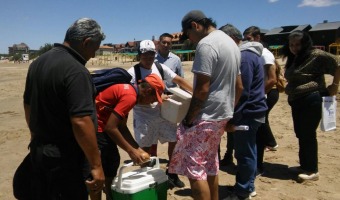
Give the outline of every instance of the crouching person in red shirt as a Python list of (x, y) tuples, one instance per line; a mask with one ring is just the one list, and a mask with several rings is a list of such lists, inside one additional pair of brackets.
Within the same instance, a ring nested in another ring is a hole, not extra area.
[[(115, 84), (107, 88), (98, 94), (96, 98), (96, 104), (98, 123), (97, 139), (99, 148), (101, 152), (101, 157), (105, 178), (105, 191), (107, 200), (112, 200), (110, 189), (113, 179), (116, 175), (120, 162), (120, 157), (117, 145), (127, 152), (134, 163), (141, 164), (149, 160), (150, 158), (149, 154), (142, 150), (132, 136), (127, 126), (127, 119), (129, 111), (137, 104), (149, 104), (157, 101), (162, 104), (162, 100), (161, 96), (165, 87), (162, 80), (155, 74), (150, 74), (140, 83), (134, 86), (130, 84)], [(90, 192), (90, 196), (92, 200), (101, 199), (101, 192), (99, 193)]]

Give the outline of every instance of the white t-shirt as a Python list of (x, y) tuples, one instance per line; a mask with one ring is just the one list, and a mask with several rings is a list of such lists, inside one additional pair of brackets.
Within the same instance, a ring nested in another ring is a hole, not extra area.
[[(261, 56), (264, 61), (264, 65), (275, 65), (275, 58), (273, 54), (266, 48), (263, 48), (262, 55), (263, 56)], [(265, 74), (264, 72), (264, 80), (267, 80), (268, 78), (268, 73), (267, 75), (268, 70), (269, 69), (264, 66), (265, 67), (264, 70)]]
[(264, 58), (264, 63), (265, 65), (269, 64), (274, 65), (275, 63), (275, 58), (273, 54), (272, 55), (272, 51), (271, 53), (267, 48), (263, 48), (262, 55), (263, 60)]
[[(139, 119), (144, 119), (148, 118), (148, 119), (156, 117), (159, 118), (161, 117), (160, 109), (160, 105), (157, 104), (159, 103), (155, 103), (151, 105), (135, 105), (133, 109), (134, 115), (134, 119), (138, 120)], [(155, 64), (153, 64), (150, 70), (140, 67), (141, 74), (141, 78), (143, 79), (148, 75), (152, 73), (156, 74), (162, 79), (161, 75), (157, 68)], [(175, 78), (177, 74), (173, 72), (170, 68), (163, 64), (161, 64), (162, 68), (163, 68), (164, 78), (166, 81), (170, 81), (170, 82)], [(135, 74), (134, 67), (132, 67), (128, 69), (128, 73), (132, 76), (131, 84), (135, 84), (136, 80), (135, 79)]]
[(239, 49), (235, 42), (230, 37), (220, 30), (215, 30), (201, 40), (197, 46), (192, 71), (194, 74), (194, 88), (196, 85), (196, 74), (202, 74), (211, 77), (209, 92), (208, 97), (201, 110), (198, 118), (202, 120), (215, 121), (232, 118), (234, 109), (235, 93), (235, 86), (236, 78), (239, 73), (241, 54)]

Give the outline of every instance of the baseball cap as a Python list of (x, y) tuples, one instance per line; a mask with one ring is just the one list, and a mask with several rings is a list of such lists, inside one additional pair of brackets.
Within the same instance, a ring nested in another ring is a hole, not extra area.
[(144, 78), (147, 83), (154, 89), (155, 89), (157, 98), (159, 103), (162, 103), (162, 97), (161, 97), (164, 91), (165, 87), (165, 86), (163, 82), (159, 76), (155, 74), (150, 74)]
[(197, 22), (203, 19), (207, 18), (203, 12), (199, 10), (193, 10), (189, 12), (183, 17), (181, 24), (182, 24), (182, 30), (183, 34), (180, 39), (183, 40), (188, 39), (187, 34), (184, 32), (191, 26), (191, 22), (195, 21), (196, 22)]
[(156, 50), (154, 42), (150, 40), (144, 40), (140, 42), (140, 45), (138, 51), (139, 49), (139, 53), (143, 54), (144, 53), (151, 51), (156, 53)]

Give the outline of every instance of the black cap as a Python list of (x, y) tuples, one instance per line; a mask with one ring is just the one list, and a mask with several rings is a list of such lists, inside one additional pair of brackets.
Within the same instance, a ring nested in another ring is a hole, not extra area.
[(193, 10), (189, 12), (183, 17), (181, 24), (182, 24), (182, 30), (183, 34), (181, 38), (179, 39), (183, 40), (188, 39), (187, 34), (186, 36), (185, 30), (189, 28), (191, 26), (191, 22), (195, 21), (196, 22), (197, 22), (203, 19), (207, 18), (203, 12), (199, 10)]

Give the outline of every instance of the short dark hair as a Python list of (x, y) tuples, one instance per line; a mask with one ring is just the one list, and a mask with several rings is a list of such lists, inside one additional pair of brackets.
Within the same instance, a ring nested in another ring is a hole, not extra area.
[(172, 35), (168, 33), (164, 33), (160, 35), (159, 39), (160, 41), (164, 38), (162, 37), (170, 37), (172, 40), (174, 38), (173, 35)]
[(251, 26), (246, 29), (245, 30), (243, 33), (243, 36), (249, 35), (250, 34), (254, 37), (258, 35), (261, 35), (261, 31), (259, 27), (255, 26)]
[(233, 37), (239, 40), (242, 40), (242, 35), (240, 31), (234, 26), (231, 24), (227, 24), (223, 26), (218, 29), (222, 31), (231, 37)]

